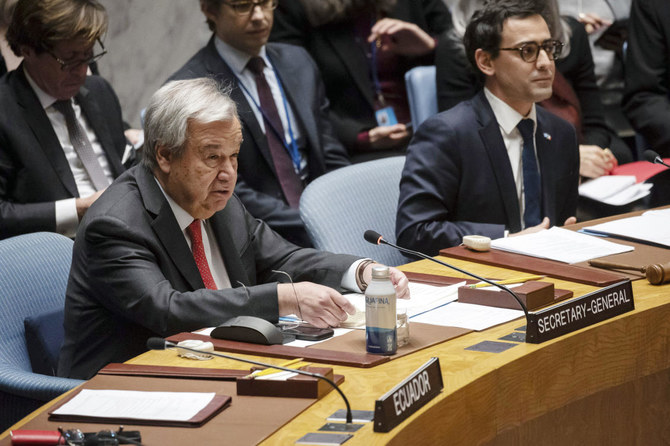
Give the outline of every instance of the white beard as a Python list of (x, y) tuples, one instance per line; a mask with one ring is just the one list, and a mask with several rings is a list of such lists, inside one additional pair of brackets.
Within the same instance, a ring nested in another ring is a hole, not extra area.
[(378, 11), (388, 14), (393, 10), (398, 0), (300, 0), (303, 6), (310, 25), (317, 27), (329, 23), (333, 23), (350, 17), (357, 11), (363, 8), (374, 5)]

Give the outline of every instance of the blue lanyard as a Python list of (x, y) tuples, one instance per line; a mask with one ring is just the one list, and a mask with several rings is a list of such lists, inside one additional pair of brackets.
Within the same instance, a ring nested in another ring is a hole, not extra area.
[[(379, 79), (377, 60), (377, 40), (370, 43), (370, 66), (372, 78), (375, 90), (376, 96), (381, 105), (385, 107), (385, 100), (382, 91), (381, 83)], [(374, 18), (371, 24), (371, 29), (375, 22)]]
[(233, 74), (236, 78), (238, 83), (246, 93), (254, 105), (261, 113), (264, 119), (266, 126), (266, 133), (268, 125), (277, 136), (289, 154), (296, 169), (299, 173), (301, 169), (301, 162), (300, 155), (295, 137), (293, 131), (286, 97), (280, 78), (271, 61), (270, 62), (270, 66), (275, 74), (281, 95), (287, 121), (290, 140), (290, 144), (287, 144), (284, 134), (277, 129), (271, 122), (265, 111), (261, 108), (260, 104), (256, 101), (251, 93), (237, 75), (233, 71)]

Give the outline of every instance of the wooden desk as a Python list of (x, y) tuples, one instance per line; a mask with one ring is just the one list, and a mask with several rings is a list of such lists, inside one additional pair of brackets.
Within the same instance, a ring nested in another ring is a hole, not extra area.
[[(347, 376), (342, 388), (354, 409), (372, 410), (376, 399), (434, 355), (440, 358), (445, 388), (441, 395), (388, 434), (375, 434), (368, 423), (345, 445), (484, 444), (598, 444), (645, 445), (670, 444), (670, 285), (655, 288), (642, 280), (633, 283), (636, 311), (539, 345), (521, 344), (499, 354), (471, 352), (463, 349), (484, 340), (496, 340), (525, 324), (521, 319), (479, 333), (475, 332), (371, 369), (335, 367), (335, 372)], [(338, 394), (331, 392), (262, 443), (269, 445), (290, 445), (306, 433), (316, 431), (334, 411), (344, 407)], [(140, 364), (194, 365), (193, 361), (177, 358), (173, 351), (147, 352), (128, 362)], [(517, 275), (514, 271), (454, 260), (453, 264), (470, 269), (475, 273), (503, 279)], [(422, 261), (406, 265), (403, 270), (438, 274), (456, 275), (430, 262)], [(557, 287), (573, 290), (577, 296), (593, 291), (594, 287), (555, 280)], [(216, 359), (199, 363), (203, 367), (243, 368), (230, 361)], [(6, 431), (0, 438), (0, 445), (9, 444)], [(281, 362), (270, 357), (269, 362)]]

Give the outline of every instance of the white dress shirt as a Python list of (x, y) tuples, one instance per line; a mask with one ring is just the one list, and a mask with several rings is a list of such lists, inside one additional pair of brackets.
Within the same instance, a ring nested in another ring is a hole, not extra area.
[[(531, 119), (534, 125), (533, 130), (534, 137), (537, 126), (537, 121), (535, 104), (533, 104), (528, 115), (524, 116), (519, 113), (502, 100), (493, 94), (488, 88), (484, 88), (485, 95), (493, 111), (499, 126), (505, 147), (506, 147), (516, 187), (517, 198), (519, 203), (521, 225), (524, 227), (524, 220), (523, 218), (525, 206), (523, 191), (523, 171), (522, 162), (523, 138), (517, 127), (517, 126), (522, 119)], [(533, 138), (534, 147), (537, 161), (537, 153), (535, 145), (535, 138)]]
[[(44, 92), (35, 82), (24, 67), (24, 72), (29, 83), (45, 111), (63, 150), (75, 180), (80, 197), (86, 197), (92, 195), (96, 192), (88, 174), (78, 156), (70, 140), (65, 118), (62, 113), (56, 110), (53, 106), (57, 99)], [(76, 198), (55, 201), (56, 231), (69, 237), (74, 237), (79, 222), (75, 202)], [(70, 99), (77, 119), (84, 130), (103, 170), (110, 183), (114, 180), (106, 155), (93, 129), (88, 123), (81, 111), (81, 107), (72, 99)]]
[[(208, 220), (202, 220), (201, 225), (203, 242), (206, 258), (210, 268), (213, 278), (218, 289), (231, 288), (231, 283), (216, 238), (212, 230)], [(187, 227), (193, 222), (194, 218), (171, 198), (162, 187), (159, 181), (155, 179), (158, 186), (164, 194), (177, 221), (180, 229), (189, 247), (193, 247), (190, 237), (187, 232)], [(356, 271), (359, 264), (366, 259), (361, 259), (352, 264), (342, 278), (341, 287), (347, 289), (357, 292), (361, 292), (356, 283)]]

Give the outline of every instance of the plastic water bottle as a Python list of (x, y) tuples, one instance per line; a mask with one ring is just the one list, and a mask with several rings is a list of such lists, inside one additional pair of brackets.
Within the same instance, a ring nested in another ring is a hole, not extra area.
[(372, 272), (372, 279), (365, 292), (366, 310), (366, 350), (370, 353), (389, 355), (394, 354), (397, 348), (396, 331), (396, 293), (390, 278), (389, 267), (373, 267)]

